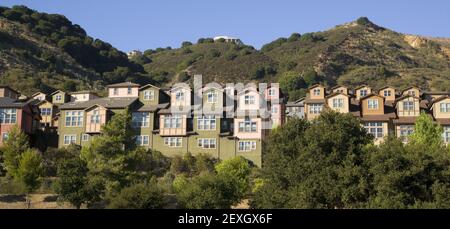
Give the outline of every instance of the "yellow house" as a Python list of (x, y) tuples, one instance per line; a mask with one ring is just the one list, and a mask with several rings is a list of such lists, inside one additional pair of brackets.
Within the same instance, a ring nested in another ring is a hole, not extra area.
[(312, 120), (319, 116), (323, 109), (326, 102), (325, 97), (325, 87), (317, 84), (318, 85), (311, 86), (309, 89), (309, 93), (304, 103), (305, 103), (305, 115), (307, 119), (308, 120)]
[(364, 97), (372, 93), (372, 88), (370, 88), (370, 87), (366, 85), (361, 85), (363, 86), (360, 86), (356, 88), (355, 87), (355, 91), (356, 99), (359, 100)]
[(337, 92), (330, 95), (326, 96), (326, 102), (328, 107), (333, 110), (337, 112), (344, 113), (349, 113), (350, 109), (349, 107), (350, 105), (350, 96), (346, 94), (339, 92)]
[(52, 103), (46, 100), (41, 100), (43, 101), (40, 101), (36, 104), (39, 108), (42, 119), (40, 120), (41, 128), (56, 127), (54, 124), (55, 124), (54, 120), (55, 116), (58, 111), (58, 107)]
[(386, 101), (395, 101), (396, 97), (396, 89), (390, 86), (386, 86), (379, 89), (378, 90), (378, 94), (383, 97), (384, 97)]
[(419, 88), (416, 86), (412, 86), (407, 88), (402, 91), (402, 96), (409, 95), (415, 96), (418, 97), (420, 96), (420, 88)]

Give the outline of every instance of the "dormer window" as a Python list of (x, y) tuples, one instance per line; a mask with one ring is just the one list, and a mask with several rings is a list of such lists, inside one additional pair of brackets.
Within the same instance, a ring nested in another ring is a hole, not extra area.
[(60, 94), (56, 95), (56, 99), (55, 97), (56, 101), (61, 101), (62, 100), (62, 96)]
[(133, 88), (129, 87), (127, 89), (127, 94), (130, 95), (132, 94), (132, 89)]
[(148, 90), (144, 91), (144, 100), (154, 100), (154, 91), (152, 90)]
[(403, 109), (406, 111), (413, 111), (414, 109), (414, 101), (404, 101), (403, 104)]
[(254, 105), (255, 103), (255, 96), (247, 95), (244, 96), (244, 101), (245, 105)]
[(207, 102), (210, 103), (216, 103), (218, 99), (218, 95), (217, 92), (213, 91), (209, 92), (207, 94)]
[(113, 91), (113, 95), (118, 95), (119, 93), (118, 92), (118, 88), (114, 88)]
[(379, 107), (378, 100), (376, 99), (369, 99), (368, 102), (368, 109), (378, 109)]
[(391, 95), (391, 91), (389, 90), (384, 90), (384, 97), (390, 97)]
[(175, 98), (177, 102), (185, 101), (184, 100), (184, 92), (182, 91), (177, 91), (176, 94)]
[(317, 89), (319, 88), (313, 90), (313, 95), (316, 96), (320, 96), (321, 90), (322, 89)]
[(408, 94), (412, 96), (416, 96), (415, 93), (415, 91), (408, 91)]
[(364, 90), (360, 90), (360, 97), (363, 97), (367, 96), (368, 92), (365, 88)]

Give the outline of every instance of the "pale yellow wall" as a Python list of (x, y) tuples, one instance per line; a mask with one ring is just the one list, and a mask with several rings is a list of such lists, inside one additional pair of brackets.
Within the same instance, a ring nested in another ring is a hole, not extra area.
[[(409, 97), (398, 101), (397, 104), (397, 115), (401, 117), (410, 117), (419, 116), (420, 114), (420, 104), (419, 99), (413, 97)], [(406, 101), (414, 101), (414, 110), (412, 111), (406, 111), (405, 112), (403, 102)]]
[(416, 88), (413, 88), (409, 89), (405, 91), (404, 91), (402, 95), (405, 96), (403, 95), (408, 95), (411, 93), (409, 92), (414, 92), (414, 96), (419, 97), (420, 95), (420, 90)]
[(367, 90), (367, 95), (371, 93), (372, 93), (372, 89), (369, 87), (366, 86), (362, 87), (356, 90), (355, 92), (356, 94), (356, 98), (359, 99), (361, 98), (360, 93), (361, 90)]
[[(310, 113), (309, 108), (310, 110), (310, 104), (307, 104), (306, 102), (305, 107), (305, 117), (308, 118), (306, 119), (310, 121), (318, 117), (319, 115), (320, 117), (320, 113), (316, 114)], [(324, 108), (323, 106), (322, 110), (322, 112)]]
[(450, 98), (448, 98), (433, 104), (433, 114), (435, 118), (443, 119), (444, 118), (450, 118), (450, 112), (445, 113), (440, 111), (440, 104), (445, 103), (450, 103)]
[[(314, 87), (310, 89), (309, 90), (309, 98), (312, 99), (324, 99), (325, 95), (325, 88), (322, 86), (318, 86)], [(316, 89), (320, 89), (320, 95), (317, 96), (312, 92)]]
[[(346, 96), (341, 94), (337, 94), (339, 95), (336, 95), (327, 99), (327, 101), (328, 107), (335, 111), (342, 113), (349, 113), (349, 98)], [(337, 108), (333, 107), (333, 99), (343, 99), (344, 103), (342, 108)]]
[(348, 95), (348, 88), (347, 88), (343, 86), (333, 89), (332, 93), (333, 91), (333, 93), (340, 92), (344, 94)]
[[(385, 97), (386, 100), (390, 101), (394, 101), (396, 99), (395, 96), (395, 89), (389, 87), (384, 89), (383, 89), (379, 91), (379, 95), (383, 97)], [(391, 96), (390, 94), (390, 96), (385, 96), (385, 92), (384, 94), (385, 91), (390, 91)]]

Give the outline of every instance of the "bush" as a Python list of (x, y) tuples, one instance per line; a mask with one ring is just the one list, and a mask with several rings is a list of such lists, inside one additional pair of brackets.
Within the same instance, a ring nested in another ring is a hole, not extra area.
[(160, 209), (164, 207), (166, 203), (166, 199), (163, 192), (154, 178), (147, 184), (141, 183), (130, 186), (122, 189), (118, 195), (111, 199), (109, 205), (108, 203), (108, 208), (121, 209)]

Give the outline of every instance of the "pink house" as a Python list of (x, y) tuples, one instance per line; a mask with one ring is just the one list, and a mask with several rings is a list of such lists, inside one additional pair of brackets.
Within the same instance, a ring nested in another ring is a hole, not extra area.
[(18, 101), (14, 99), (7, 97), (0, 97), (0, 146), (7, 139), (12, 128), (16, 125), (25, 133), (31, 137), (39, 127), (39, 122), (41, 118), (40, 113), (38, 107), (34, 103), (35, 100), (22, 101)]
[(112, 84), (107, 86), (108, 92), (108, 97), (112, 98), (117, 97), (139, 97), (139, 89), (140, 85), (138, 84), (133, 83), (129, 82), (123, 82), (125, 83)]
[(265, 94), (265, 98), (269, 103), (270, 114), (273, 128), (284, 124), (285, 120), (285, 111), (286, 109), (285, 104), (283, 100), (284, 97), (280, 89), (278, 84), (272, 84), (266, 89)]

